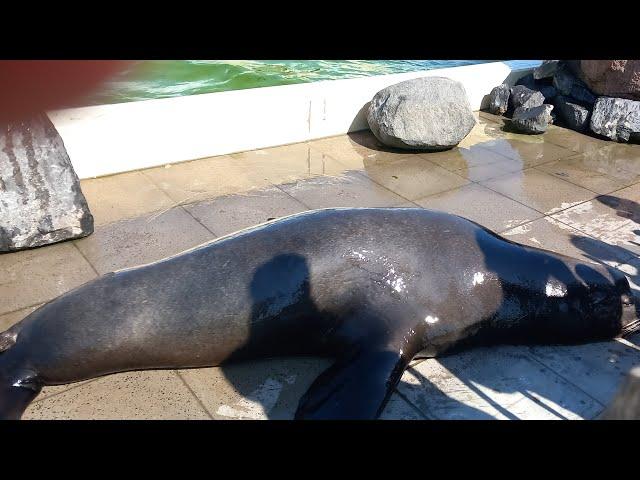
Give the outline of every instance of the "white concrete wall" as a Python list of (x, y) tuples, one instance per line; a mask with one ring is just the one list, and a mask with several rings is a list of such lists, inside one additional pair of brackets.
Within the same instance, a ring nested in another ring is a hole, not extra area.
[(497, 62), (443, 69), (243, 90), (135, 102), (67, 109), (49, 112), (49, 116), (61, 135), (75, 169), (81, 179), (200, 158), (292, 143), (341, 134), (368, 128), (364, 109), (373, 96), (384, 87), (415, 77), (442, 76), (458, 80), (464, 85), (473, 109), (479, 110), (484, 98), (492, 88), (506, 80), (511, 83), (530, 70), (513, 71), (504, 63)]

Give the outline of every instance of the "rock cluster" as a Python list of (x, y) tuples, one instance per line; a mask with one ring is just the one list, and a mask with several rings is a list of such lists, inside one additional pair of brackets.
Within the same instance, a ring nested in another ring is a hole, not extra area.
[(424, 77), (405, 81), (388, 87), (378, 92), (373, 98), (369, 106), (367, 118), (371, 131), (386, 146), (403, 149), (436, 151), (454, 147), (471, 131), (476, 122), (463, 86), (458, 82), (444, 77)]
[(5, 125), (0, 130), (0, 252), (20, 250), (85, 236), (93, 232), (93, 219), (61, 138), (54, 126), (45, 114), (41, 114), (32, 119)]
[[(500, 115), (504, 114), (512, 118), (511, 126), (516, 131), (529, 134), (539, 134), (545, 132), (549, 124), (553, 122), (552, 113), (553, 105), (545, 103), (546, 98), (542, 91), (529, 88), (522, 83), (511, 88), (506, 84), (502, 84), (492, 90), (489, 96), (489, 112)], [(555, 88), (553, 94), (555, 97)]]
[[(549, 123), (555, 123), (574, 130), (595, 135), (619, 142), (640, 142), (640, 60), (574, 60), (568, 61), (546, 60), (531, 73), (518, 80), (513, 88), (505, 84), (495, 87), (489, 95), (489, 112), (512, 117), (512, 125), (515, 130), (527, 133), (543, 133)], [(544, 109), (533, 110), (544, 104)]]

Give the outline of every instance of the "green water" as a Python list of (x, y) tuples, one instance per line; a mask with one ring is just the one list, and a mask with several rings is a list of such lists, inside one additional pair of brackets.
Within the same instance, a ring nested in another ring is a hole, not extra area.
[[(330, 60), (314, 60), (259, 61), (249, 60), (155, 60), (137, 62), (115, 77), (90, 97), (81, 102), (84, 105), (108, 104), (243, 89), (327, 80), (348, 78), (442, 68), (488, 62), (488, 60), (349, 60), (342, 61)], [(505, 62), (516, 67), (535, 66), (541, 62), (536, 60), (517, 60)]]

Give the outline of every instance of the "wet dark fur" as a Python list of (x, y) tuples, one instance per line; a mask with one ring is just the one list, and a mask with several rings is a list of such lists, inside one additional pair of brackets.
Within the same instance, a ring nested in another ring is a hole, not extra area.
[(253, 228), (155, 263), (104, 275), (46, 304), (0, 336), (0, 417), (17, 419), (44, 385), (63, 384), (128, 370), (215, 366), (243, 360), (286, 355), (318, 355), (336, 358), (335, 363), (317, 379), (301, 400), (296, 418), (377, 418), (408, 364), (415, 356), (434, 356), (479, 344), (578, 343), (612, 338), (638, 326), (628, 281), (616, 270), (510, 242), (468, 220), (453, 215), (421, 209), (332, 209), (303, 213)]

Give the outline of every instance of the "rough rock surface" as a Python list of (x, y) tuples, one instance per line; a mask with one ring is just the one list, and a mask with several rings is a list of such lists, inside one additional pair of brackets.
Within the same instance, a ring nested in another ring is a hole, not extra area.
[(515, 82), (515, 86), (519, 86), (520, 85), (525, 86), (530, 89), (535, 89), (537, 81), (534, 78), (533, 73), (530, 73), (520, 78)]
[(79, 180), (72, 167), (61, 137), (46, 115), (41, 114), (30, 120), (6, 125), (0, 130), (0, 252), (19, 250), (85, 236), (93, 232), (93, 217), (90, 212), (85, 198), (80, 189)]
[(634, 101), (626, 99), (606, 97), (599, 97), (594, 106), (591, 117), (590, 127), (593, 132), (619, 142), (632, 142), (636, 143), (640, 142), (640, 101)]
[(553, 106), (548, 104), (545, 104), (531, 108), (526, 108), (520, 107), (515, 110), (512, 119), (512, 127), (519, 132), (531, 134), (537, 134), (544, 133), (549, 125), (552, 121), (551, 111), (553, 110)]
[(634, 100), (640, 100), (640, 60), (579, 60), (580, 77), (593, 92), (599, 95), (629, 99)]
[(566, 127), (578, 131), (584, 131), (589, 125), (590, 111), (586, 108), (570, 101), (571, 99), (564, 96), (560, 95), (555, 98), (554, 104), (558, 115)]
[(535, 68), (533, 72), (533, 78), (537, 80), (545, 78), (549, 78), (553, 77), (557, 70), (558, 66), (558, 60), (544, 60), (541, 65)]
[(476, 122), (463, 86), (458, 82), (444, 77), (424, 77), (406, 81), (387, 87), (376, 94), (370, 103), (367, 119), (372, 132), (385, 145), (397, 148), (419, 150), (441, 150), (454, 147), (471, 131)]
[(568, 65), (562, 65), (561, 63), (553, 78), (553, 85), (561, 95), (570, 97), (583, 106), (591, 107), (595, 102), (597, 98), (581, 80), (574, 75)]
[(506, 84), (501, 84), (500, 86), (494, 87), (490, 93), (489, 98), (489, 111), (494, 114), (503, 115), (507, 111), (509, 104), (510, 91), (510, 87)]
[(551, 103), (551, 99), (552, 100), (556, 97), (557, 93), (557, 91), (553, 86), (549, 85), (544, 85), (534, 88), (534, 90), (538, 91), (543, 95), (545, 103)]
[(516, 85), (511, 90), (510, 100), (513, 110), (520, 108), (528, 109), (542, 105), (545, 99), (542, 93), (530, 89), (522, 85)]

